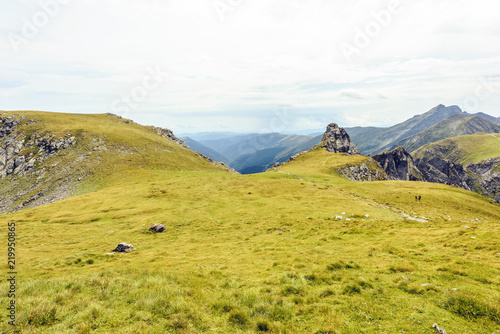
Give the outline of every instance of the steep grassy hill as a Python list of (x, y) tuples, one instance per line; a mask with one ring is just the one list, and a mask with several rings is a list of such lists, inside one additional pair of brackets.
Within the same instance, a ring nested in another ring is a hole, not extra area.
[(426, 144), (435, 142), (447, 138), (478, 133), (500, 133), (500, 125), (482, 117), (469, 115), (470, 114), (454, 114), (428, 129), (406, 139), (396, 144), (394, 147), (401, 146), (409, 152), (411, 152)]
[[(179, 149), (177, 160), (169, 159), (170, 168), (151, 168), (147, 165), (124, 169), (115, 176), (109, 168), (106, 184), (102, 189), (39, 207), (0, 216), (0, 232), (7, 236), (7, 222), (15, 222), (17, 229), (17, 330), (22, 333), (257, 333), (432, 333), (431, 326), (436, 322), (450, 333), (491, 333), (500, 329), (500, 224), (500, 206), (481, 196), (460, 189), (432, 183), (390, 181), (384, 182), (351, 182), (338, 176), (337, 168), (364, 163), (371, 167), (370, 158), (329, 153), (322, 149), (313, 150), (271, 172), (252, 175), (235, 175), (207, 164), (193, 154)], [(136, 250), (123, 254), (110, 252), (120, 242), (132, 243)], [(147, 231), (154, 222), (167, 225), (166, 232), (157, 235)], [(155, 151), (144, 150), (144, 163), (162, 161)], [(5, 310), (1, 315), (1, 330), (8, 329)], [(8, 305), (7, 293), (0, 294), (1, 305)], [(8, 282), (1, 280), (0, 291), (8, 291)], [(419, 203), (413, 199), (417, 193), (423, 197)]]
[(0, 170), (3, 174), (0, 184), (0, 212), (43, 204), (78, 194), (99, 189), (107, 185), (110, 179), (117, 178), (125, 171), (146, 169), (191, 170), (216, 170), (220, 168), (201, 158), (195, 153), (181, 146), (181, 142), (168, 130), (143, 126), (111, 114), (69, 114), (31, 111), (17, 111), (15, 112), (1, 112), (0, 117), (1, 132), (0, 139)]
[(461, 136), (450, 138), (426, 145), (412, 152), (412, 156), (416, 159), (420, 159), (427, 157), (436, 156), (444, 160), (448, 160), (455, 163), (458, 163), (464, 166), (490, 159), (500, 157), (500, 134), (476, 134), (474, 135)]

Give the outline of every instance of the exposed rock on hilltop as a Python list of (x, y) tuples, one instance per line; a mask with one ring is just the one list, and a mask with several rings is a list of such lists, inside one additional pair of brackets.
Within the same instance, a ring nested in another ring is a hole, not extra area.
[(343, 177), (349, 180), (354, 181), (378, 181), (389, 180), (394, 179), (381, 170), (380, 166), (374, 160), (370, 158), (367, 162), (355, 165), (349, 165), (342, 167), (336, 169), (336, 172)]
[(373, 156), (372, 158), (377, 161), (386, 174), (392, 179), (397, 180), (407, 180), (412, 181), (423, 180), (421, 173), (414, 163), (412, 156), (402, 147), (399, 147), (389, 152), (386, 152), (379, 154)]
[(326, 131), (323, 136), (319, 147), (326, 148), (327, 152), (338, 153), (345, 153), (351, 155), (357, 154), (361, 154), (359, 150), (356, 146), (351, 140), (344, 128), (340, 128), (336, 123), (332, 123), (327, 126)]
[(182, 140), (175, 136), (171, 130), (158, 127), (152, 127), (153, 130), (159, 135), (166, 138), (171, 140), (176, 143), (185, 148), (190, 149), (188, 145)]
[[(22, 131), (17, 131), (21, 121), (10, 116), (5, 118), (0, 117), (0, 176), (4, 177), (11, 174), (15, 174), (21, 176), (31, 171), (34, 167), (58, 152), (59, 150), (63, 150), (71, 146), (76, 142), (76, 138), (70, 134), (63, 137), (57, 138), (52, 134), (48, 134), (34, 133), (27, 137)], [(24, 125), (33, 125), (34, 121)]]

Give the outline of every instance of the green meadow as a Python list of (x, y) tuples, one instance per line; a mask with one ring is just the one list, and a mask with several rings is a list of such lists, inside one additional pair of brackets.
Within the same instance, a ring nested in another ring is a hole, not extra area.
[(500, 152), (500, 134), (482, 134), (467, 135), (445, 139), (432, 144), (428, 144), (412, 152), (412, 156), (415, 158), (421, 158), (425, 155), (427, 151), (433, 152), (442, 158), (461, 164), (465, 166), (471, 164), (498, 157)]
[[(352, 182), (339, 177), (336, 168), (365, 161), (367, 157), (335, 155), (318, 148), (272, 171), (253, 175), (232, 174), (211, 164), (144, 127), (101, 115), (94, 115), (50, 125), (62, 134), (80, 129), (86, 133), (73, 152), (83, 152), (92, 138), (107, 136), (108, 145), (86, 182), (74, 196), (57, 202), (0, 216), (0, 232), (7, 238), (7, 224), (15, 221), (17, 238), (16, 327), (7, 324), (8, 283), (5, 279), (0, 283), (1, 331), (8, 333), (383, 333), (434, 333), (432, 326), (435, 322), (449, 333), (491, 333), (500, 331), (500, 206), (480, 195), (440, 184), (396, 181)], [(128, 253), (112, 253), (119, 242), (131, 243), (135, 249)], [(154, 234), (147, 229), (155, 223), (166, 224), (166, 232)], [(32, 113), (44, 121), (50, 114)], [(54, 158), (69, 160), (70, 152)], [(126, 137), (120, 129), (131, 130)], [(4, 260), (4, 274), (9, 270)]]

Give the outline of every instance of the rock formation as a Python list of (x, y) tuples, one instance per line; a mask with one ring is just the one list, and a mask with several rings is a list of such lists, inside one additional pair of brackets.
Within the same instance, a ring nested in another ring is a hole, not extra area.
[[(29, 136), (19, 131), (20, 124), (23, 119), (16, 119), (10, 116), (4, 118), (0, 117), (0, 176), (3, 177), (13, 174), (20, 176), (24, 175), (34, 169), (35, 165), (41, 163), (59, 151), (66, 149), (76, 143), (76, 138), (70, 134), (57, 138), (52, 134), (46, 134), (34, 133)], [(23, 126), (34, 124), (29, 123)]]
[(182, 140), (175, 136), (171, 130), (152, 126), (154, 127), (151, 127), (157, 134), (170, 140), (176, 143), (185, 148), (190, 149), (189, 146), (185, 144)]
[(332, 123), (327, 126), (326, 131), (323, 136), (319, 147), (326, 148), (327, 152), (338, 153), (345, 153), (349, 155), (361, 154), (359, 150), (356, 146), (351, 140), (344, 128), (340, 128), (336, 123)]
[(338, 168), (335, 170), (343, 177), (352, 181), (376, 181), (389, 180), (393, 179), (382, 171), (380, 167), (372, 158), (368, 162), (355, 165), (350, 165)]
[(414, 181), (423, 180), (421, 173), (414, 163), (412, 156), (402, 147), (399, 147), (389, 152), (386, 152), (372, 156), (373, 159), (380, 165), (382, 169), (391, 179), (396, 180), (401, 180)]
[(472, 184), (474, 190), (485, 196), (489, 197), (493, 199), (500, 204), (500, 157), (496, 158), (485, 160), (479, 163), (471, 164), (466, 167), (466, 172), (470, 174), (473, 180)]
[(458, 187), (468, 190), (471, 190), (472, 179), (460, 164), (456, 164), (447, 160), (444, 160), (439, 157), (436, 156), (429, 158), (416, 159), (416, 165), (421, 172), (424, 180), (428, 182), (432, 182), (441, 183)]

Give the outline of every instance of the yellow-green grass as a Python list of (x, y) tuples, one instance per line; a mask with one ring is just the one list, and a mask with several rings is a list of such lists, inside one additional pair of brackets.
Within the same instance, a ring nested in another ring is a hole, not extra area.
[[(208, 161), (200, 158), (198, 154), (180, 146), (172, 141), (157, 134), (153, 128), (140, 125), (110, 114), (72, 114), (31, 111), (17, 111), (7, 112), (1, 111), (2, 117), (11, 116), (24, 119), (15, 131), (28, 140), (35, 134), (45, 137), (52, 134), (56, 138), (76, 137), (75, 144), (69, 148), (52, 155), (36, 167), (39, 171), (44, 169), (42, 175), (31, 173), (25, 176), (11, 175), (4, 179), (0, 185), (3, 196), (26, 193), (17, 199), (11, 209), (43, 191), (47, 196), (56, 188), (55, 184), (62, 183), (59, 187), (65, 187), (73, 194), (80, 194), (100, 189), (129, 174), (142, 169), (195, 170), (216, 171), (222, 169)], [(33, 145), (21, 153), (26, 156), (31, 149), (36, 153), (37, 145)]]
[[(16, 221), (18, 274), (17, 299), (17, 330), (22, 333), (206, 333), (252, 333), (266, 331), (276, 333), (430, 333), (435, 322), (451, 333), (491, 333), (500, 329), (500, 276), (499, 235), (500, 207), (484, 197), (459, 189), (436, 184), (413, 182), (351, 182), (337, 176), (335, 168), (369, 159), (358, 156), (347, 157), (317, 149), (271, 172), (242, 176), (215, 170), (174, 170), (167, 168), (122, 170), (119, 177), (105, 177), (107, 188), (40, 207), (0, 216), (0, 233), (7, 234), (7, 222)], [(124, 254), (107, 254), (120, 242), (132, 243), (137, 250)], [(167, 225), (165, 233), (153, 234), (146, 230), (154, 223)], [(7, 281), (0, 284), (2, 306), (7, 304)], [(5, 310), (2, 315), (2, 330), (9, 330)], [(419, 203), (413, 199), (418, 193), (423, 197)]]
[(412, 156), (416, 159), (423, 157), (427, 151), (437, 152), (442, 158), (464, 165), (465, 166), (469, 164), (476, 163), (493, 158), (496, 158), (500, 156), (500, 134), (475, 134), (473, 135), (466, 135), (445, 139), (434, 143), (428, 144), (412, 152)]

